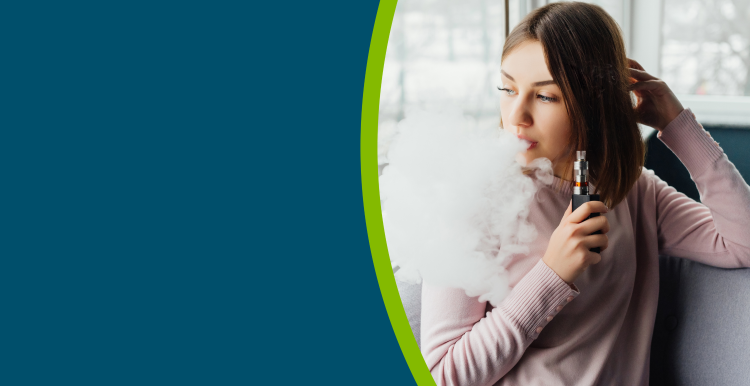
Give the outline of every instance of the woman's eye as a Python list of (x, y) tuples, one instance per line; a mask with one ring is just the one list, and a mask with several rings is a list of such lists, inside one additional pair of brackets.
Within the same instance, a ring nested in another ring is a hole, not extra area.
[(516, 93), (514, 92), (516, 91), (505, 88), (502, 88), (498, 87), (499, 90), (504, 91), (509, 95), (514, 95), (511, 93)]
[(538, 95), (537, 97), (541, 99), (544, 102), (553, 102), (557, 101), (557, 98), (544, 96), (545, 95)]

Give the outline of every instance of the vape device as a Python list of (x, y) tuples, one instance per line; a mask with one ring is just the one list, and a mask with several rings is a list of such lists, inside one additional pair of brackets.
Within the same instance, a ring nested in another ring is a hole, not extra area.
[[(572, 210), (574, 211), (583, 204), (590, 201), (600, 201), (600, 198), (598, 194), (589, 194), (588, 171), (588, 163), (586, 160), (586, 151), (576, 151), (576, 157), (577, 159), (574, 163), (574, 171), (575, 183), (572, 198)], [(596, 247), (589, 250), (593, 252), (600, 253), (600, 247)], [(599, 216), (601, 213), (592, 213), (587, 219)], [(593, 234), (601, 234), (601, 231), (597, 231)]]

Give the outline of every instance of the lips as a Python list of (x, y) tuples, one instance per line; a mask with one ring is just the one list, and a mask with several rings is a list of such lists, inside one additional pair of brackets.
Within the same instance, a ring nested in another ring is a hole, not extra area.
[(529, 144), (527, 150), (530, 150), (536, 147), (538, 143), (525, 136), (521, 135), (517, 135), (518, 138), (523, 140), (527, 142)]

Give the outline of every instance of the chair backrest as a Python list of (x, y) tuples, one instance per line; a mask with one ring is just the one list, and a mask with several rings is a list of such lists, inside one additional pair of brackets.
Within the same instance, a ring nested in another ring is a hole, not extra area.
[(411, 284), (396, 280), (399, 293), (409, 322), (417, 342), (421, 349), (420, 331), (421, 313), (421, 284)]
[[(660, 256), (660, 290), (658, 307), (651, 347), (650, 385), (750, 385), (750, 269), (723, 269), (705, 265), (684, 259), (667, 256)], [(421, 286), (397, 281), (398, 288), (413, 332), (420, 348)]]
[(659, 302), (651, 346), (650, 383), (656, 385), (750, 385), (750, 269), (724, 269), (706, 265), (685, 259), (667, 256), (660, 256), (660, 287)]

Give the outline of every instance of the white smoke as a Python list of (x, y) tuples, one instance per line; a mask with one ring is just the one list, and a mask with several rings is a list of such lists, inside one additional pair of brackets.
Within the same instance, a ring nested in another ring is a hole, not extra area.
[(552, 181), (552, 168), (549, 159), (539, 158), (527, 165), (520, 154), (527, 148), (528, 142), (521, 140), (497, 127), (481, 128), (458, 112), (430, 113), (416, 110), (398, 124), (396, 135), (388, 151), (388, 164), (380, 177), (380, 189), (385, 233), (391, 261), (400, 267), (395, 275), (400, 280), (418, 284), (423, 278), (432, 284), (465, 289), (468, 296), (480, 296), (479, 301), (489, 301), (496, 307), (510, 291), (505, 263), (512, 254), (528, 254), (528, 246), (537, 236), (536, 228), (527, 220), (530, 203), (537, 190), (536, 184), (523, 170), (532, 170), (539, 181), (549, 185)]

